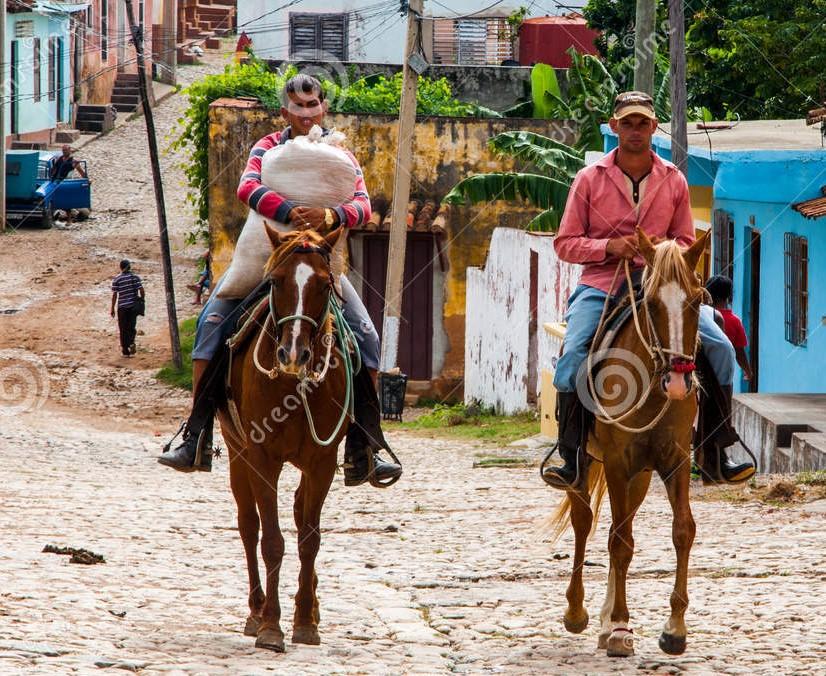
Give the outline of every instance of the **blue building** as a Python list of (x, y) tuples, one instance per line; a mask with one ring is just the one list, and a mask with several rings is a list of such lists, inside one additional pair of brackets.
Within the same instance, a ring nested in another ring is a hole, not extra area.
[(69, 122), (71, 118), (70, 25), (71, 14), (85, 9), (85, 4), (65, 5), (55, 2), (21, 1), (7, 2), (5, 57), (6, 70), (2, 75), (7, 106), (4, 137), (11, 135), (13, 140), (49, 143), (59, 122)]
[[(803, 120), (739, 122), (733, 125), (712, 123), (704, 130), (690, 124), (688, 176), (696, 228), (713, 230), (712, 255), (705, 272), (728, 275), (734, 282), (733, 311), (742, 318), (749, 341), (749, 354), (756, 377), (752, 383), (741, 380), (734, 386), (742, 392), (787, 393), (826, 393), (826, 197), (826, 151), (820, 127), (807, 127)], [(666, 159), (671, 159), (671, 139), (659, 130), (654, 139), (655, 152)], [(603, 128), (606, 152), (617, 146), (617, 140), (605, 124)], [(669, 125), (660, 125), (666, 133)]]

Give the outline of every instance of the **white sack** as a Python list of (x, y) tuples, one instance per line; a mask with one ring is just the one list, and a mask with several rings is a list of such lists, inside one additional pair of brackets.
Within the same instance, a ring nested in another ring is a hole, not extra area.
[[(300, 136), (268, 150), (262, 158), (262, 184), (300, 206), (331, 208), (354, 199), (355, 166), (340, 146), (345, 136), (337, 131), (322, 137), (321, 127), (315, 126), (308, 136)], [(272, 251), (272, 245), (266, 233), (264, 222), (281, 232), (291, 232), (291, 226), (268, 219), (251, 209), (235, 247), (231, 264), (225, 275), (217, 295), (221, 298), (245, 298), (263, 279), (264, 267)], [(344, 253), (346, 245), (346, 229), (339, 238), (332, 256), (333, 273), (337, 277), (344, 272)]]

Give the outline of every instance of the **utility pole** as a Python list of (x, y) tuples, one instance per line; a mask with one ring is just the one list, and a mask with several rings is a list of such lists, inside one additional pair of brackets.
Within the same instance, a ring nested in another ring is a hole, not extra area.
[(416, 118), (418, 71), (411, 66), (411, 57), (415, 57), (420, 39), (421, 24), (419, 17), (422, 13), (423, 0), (410, 0), (407, 9), (408, 16), (407, 35), (403, 68), (403, 84), (401, 96), (397, 146), (396, 165), (392, 201), (382, 341), (381, 371), (388, 372), (397, 366), (407, 235), (407, 214), (410, 194), (412, 159), (412, 144)]
[(637, 0), (636, 3), (634, 89), (653, 96), (654, 82), (654, 69), (656, 48), (655, 29), (657, 0)]
[(153, 114), (148, 96), (143, 47), (143, 36), (140, 28), (135, 24), (132, 0), (124, 0), (131, 34), (136, 51), (139, 85), (143, 110), (146, 126), (155, 193), (157, 214), (160, 234), (161, 253), (172, 354), (174, 366), (180, 370), (183, 366), (175, 302), (170, 249), (164, 200)]
[(672, 161), (687, 178), (688, 172), (687, 143), (687, 102), (686, 79), (685, 29), (683, 0), (669, 0), (668, 4), (669, 20), (669, 43), (671, 78), (671, 122), (670, 126)]
[(176, 85), (177, 49), (176, 51), (177, 37), (177, 0), (163, 0), (162, 26), (163, 34), (162, 46), (163, 54), (155, 55), (155, 58), (162, 62), (167, 68), (159, 68), (161, 81), (167, 84)]
[(6, 37), (5, 33), (6, 25), (6, 0), (0, 0), (0, 82), (2, 86), (0, 90), (0, 232), (4, 232), (6, 228), (6, 144), (5, 117), (6, 99), (10, 92), (10, 86), (12, 73), (6, 74)]

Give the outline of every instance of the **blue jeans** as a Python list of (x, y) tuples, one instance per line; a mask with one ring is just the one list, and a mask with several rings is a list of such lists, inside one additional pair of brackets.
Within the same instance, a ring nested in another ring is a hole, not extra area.
[[(193, 359), (209, 360), (214, 356), (220, 347), (232, 335), (236, 322), (241, 299), (226, 299), (218, 297), (223, 281), (222, 277), (204, 306), (197, 322), (196, 336), (192, 354)], [(370, 370), (378, 370), (380, 354), (380, 342), (378, 334), (364, 305), (352, 285), (344, 275), (339, 278), (344, 301), (342, 312), (344, 318), (354, 333), (360, 350), (363, 364)]]
[[(595, 335), (607, 293), (585, 285), (578, 285), (569, 299), (565, 317), (567, 328), (563, 346), (563, 353), (558, 362), (554, 378), (554, 385), (559, 392), (575, 392), (577, 388), (577, 373), (587, 357), (591, 342)], [(733, 381), (735, 363), (735, 352), (731, 343), (722, 330), (714, 321), (713, 308), (704, 304), (700, 310), (699, 325), (699, 332), (702, 348), (722, 386), (731, 386)]]

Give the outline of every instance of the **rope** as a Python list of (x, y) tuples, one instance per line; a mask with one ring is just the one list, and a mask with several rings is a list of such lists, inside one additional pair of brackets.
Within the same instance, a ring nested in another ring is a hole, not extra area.
[[(634, 407), (617, 417), (612, 417), (605, 409), (597, 393), (593, 371), (593, 355), (596, 342), (592, 342), (588, 354), (587, 363), (589, 394), (599, 409), (601, 415), (595, 415), (596, 419), (602, 423), (615, 426), (623, 431), (636, 434), (648, 431), (657, 425), (670, 407), (671, 399), (666, 399), (665, 404), (655, 418), (646, 425), (637, 428), (624, 425), (622, 421), (641, 409), (648, 400), (651, 394), (655, 380), (653, 378), (647, 390)], [(620, 272), (620, 267), (624, 264), (629, 297), (631, 305), (635, 329), (640, 340), (654, 363), (656, 375), (657, 360), (666, 361), (662, 354), (663, 350), (658, 344), (656, 348), (652, 348), (642, 331), (637, 311), (628, 259), (618, 262), (610, 287), (612, 290)], [(596, 333), (602, 330), (611, 298), (610, 293), (606, 297)], [(659, 343), (656, 333), (653, 329), (647, 303), (643, 296), (649, 328), (656, 343)]]

